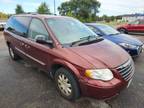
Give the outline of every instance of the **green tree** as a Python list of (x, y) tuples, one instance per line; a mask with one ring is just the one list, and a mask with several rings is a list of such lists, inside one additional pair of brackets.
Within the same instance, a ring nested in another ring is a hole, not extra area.
[(0, 20), (4, 20), (8, 18), (8, 15), (2, 12), (0, 12)]
[(71, 0), (69, 1), (64, 2), (61, 4), (62, 5), (58, 7), (59, 14), (62, 15), (73, 15), (73, 17), (75, 17), (81, 20), (82, 21), (84, 21), (95, 20), (96, 16), (96, 15), (99, 11), (97, 10), (99, 9), (101, 4), (96, 0)]
[(37, 11), (37, 13), (42, 14), (50, 14), (50, 9), (49, 9), (47, 4), (45, 3), (47, 2), (42, 2), (38, 8)]
[(110, 17), (111, 21), (113, 21), (117, 18), (114, 16), (112, 16)]
[(104, 21), (108, 22), (116, 20), (118, 18), (115, 16), (111, 16), (103, 15), (101, 18), (102, 21)]
[(107, 19), (107, 14), (106, 16), (105, 14), (101, 17), (103, 21)]
[(21, 5), (17, 4), (16, 6), (15, 13), (18, 14), (24, 13), (24, 11)]

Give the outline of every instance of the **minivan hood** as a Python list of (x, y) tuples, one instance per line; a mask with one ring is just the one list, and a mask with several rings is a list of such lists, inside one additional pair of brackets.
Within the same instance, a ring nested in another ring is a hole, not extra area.
[[(114, 68), (120, 65), (126, 61), (127, 61), (130, 56), (129, 56), (127, 52), (125, 52), (122, 48), (115, 44), (107, 40), (104, 40), (93, 44), (81, 46), (75, 47), (70, 48), (70, 50), (77, 54), (78, 55), (82, 57), (89, 62), (95, 66), (95, 68)], [(101, 66), (99, 65), (102, 64)]]
[(104, 38), (105, 38), (112, 41), (113, 42), (118, 43), (116, 44), (121, 43), (125, 43), (134, 45), (139, 46), (141, 46), (143, 43), (139, 40), (133, 37), (126, 34), (118, 34), (114, 35), (104, 36)]

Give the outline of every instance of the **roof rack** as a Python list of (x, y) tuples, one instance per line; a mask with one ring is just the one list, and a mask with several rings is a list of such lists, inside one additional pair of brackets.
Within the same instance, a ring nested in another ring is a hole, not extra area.
[[(18, 14), (13, 14), (16, 15), (22, 15), (26, 14), (37, 15), (39, 14), (40, 15), (39, 13), (35, 12), (24, 12), (26, 13)], [(57, 16), (57, 14), (51, 14), (47, 13), (47, 14), (43, 14), (45, 15), (52, 15)], [(42, 14), (40, 14), (42, 15), (44, 15)]]
[(35, 15), (39, 14), (36, 12), (28, 12), (24, 14), (30, 14)]

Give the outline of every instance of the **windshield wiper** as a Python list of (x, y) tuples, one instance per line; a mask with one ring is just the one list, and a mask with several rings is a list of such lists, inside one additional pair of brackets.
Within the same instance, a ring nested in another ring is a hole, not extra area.
[(91, 35), (84, 37), (80, 38), (80, 40), (90, 40), (90, 38), (97, 38), (96, 35)]
[(121, 33), (111, 33), (113, 34), (109, 34), (109, 36), (112, 35), (117, 35)]
[(101, 39), (103, 38), (95, 35), (89, 35), (89, 36), (81, 38), (79, 39), (81, 40), (76, 41), (71, 43), (71, 46), (75, 46), (74, 45), (83, 43), (92, 41)]

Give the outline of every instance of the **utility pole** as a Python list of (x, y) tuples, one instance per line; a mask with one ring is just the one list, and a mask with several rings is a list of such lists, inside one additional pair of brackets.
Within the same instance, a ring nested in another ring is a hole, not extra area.
[(56, 15), (56, 5), (55, 0), (54, 1), (54, 15)]

